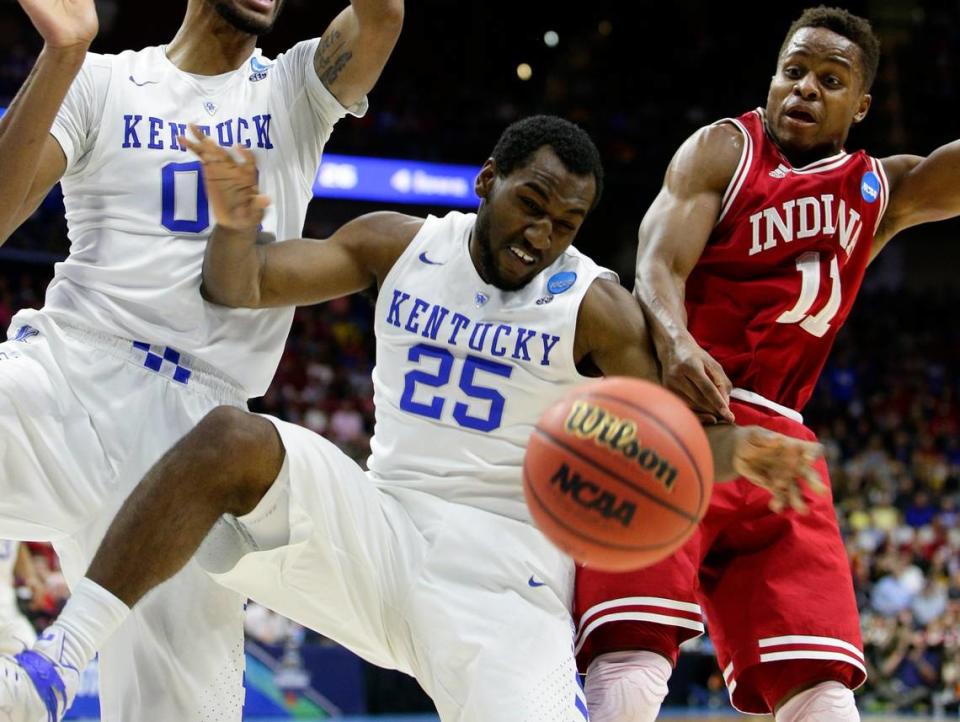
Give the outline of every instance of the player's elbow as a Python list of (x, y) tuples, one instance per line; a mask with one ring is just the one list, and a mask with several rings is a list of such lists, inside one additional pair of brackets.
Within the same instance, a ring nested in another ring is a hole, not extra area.
[(403, 24), (405, 8), (405, 4), (404, 0), (383, 0), (373, 20), (376, 26), (382, 30), (399, 34)]
[(382, 0), (372, 4), (364, 13), (360, 13), (355, 5), (354, 10), (357, 14), (357, 21), (360, 32), (368, 42), (381, 42), (386, 41), (392, 43), (399, 37), (403, 24), (405, 8), (404, 0)]
[(204, 278), (200, 287), (200, 292), (203, 299), (210, 303), (232, 308), (260, 308), (260, 295), (255, 289), (233, 286), (221, 285)]

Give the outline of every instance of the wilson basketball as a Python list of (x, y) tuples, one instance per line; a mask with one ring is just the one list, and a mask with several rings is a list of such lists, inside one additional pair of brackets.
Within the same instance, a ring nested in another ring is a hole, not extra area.
[(530, 438), (523, 469), (525, 496), (535, 523), (547, 537), (576, 560), (599, 570), (620, 571), (648, 566), (672, 554), (691, 536), (707, 509), (713, 484), (713, 463), (705, 432), (694, 414), (672, 393), (651, 383), (633, 378), (614, 377), (582, 386), (549, 408), (541, 417)]

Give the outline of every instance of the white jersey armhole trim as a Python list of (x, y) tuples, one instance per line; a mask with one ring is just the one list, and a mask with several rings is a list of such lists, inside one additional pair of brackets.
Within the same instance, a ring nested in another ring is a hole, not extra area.
[(424, 233), (442, 218), (430, 214), (424, 219), (420, 228), (400, 255), (395, 261), (384, 277), (380, 284), (378, 291), (376, 305), (379, 306), (382, 289), (386, 288), (391, 282), (400, 269), (407, 261), (414, 248), (423, 244), (425, 238)]
[[(599, 280), (606, 280), (619, 284), (619, 275), (615, 272), (600, 265), (571, 245), (564, 253), (563, 257), (569, 258), (583, 267), (578, 269), (579, 273), (589, 274), (586, 282), (580, 290), (573, 296), (574, 302), (570, 304), (572, 317), (571, 322), (572, 333), (569, 338), (569, 342), (564, 340), (564, 353), (569, 361), (571, 371), (583, 384), (600, 380), (603, 376), (588, 376), (580, 372), (575, 354), (578, 324), (580, 312), (586, 296), (595, 282)], [(546, 273), (546, 269), (540, 273)]]
[(753, 153), (753, 140), (745, 127), (738, 119), (729, 118), (717, 122), (716, 124), (727, 123), (733, 124), (742, 134), (744, 138), (744, 144), (738, 165), (722, 198), (720, 213), (716, 222), (715, 227), (721, 223), (740, 191), (752, 165)]
[(876, 234), (885, 214), (889, 200), (889, 181), (885, 172), (882, 161), (875, 158), (871, 157), (871, 162), (878, 177), (880, 182), (880, 210), (874, 228), (874, 235)]

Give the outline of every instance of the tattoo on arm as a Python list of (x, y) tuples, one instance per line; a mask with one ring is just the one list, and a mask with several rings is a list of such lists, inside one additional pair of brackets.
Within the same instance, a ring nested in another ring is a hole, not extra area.
[(353, 56), (352, 50), (343, 50), (346, 41), (342, 41), (340, 31), (334, 31), (322, 38), (318, 46), (315, 57), (315, 69), (321, 81), (328, 87), (334, 83)]
[(327, 66), (319, 75), (322, 82), (329, 87), (334, 83), (343, 69), (352, 57), (352, 51), (346, 51), (340, 54), (332, 64)]

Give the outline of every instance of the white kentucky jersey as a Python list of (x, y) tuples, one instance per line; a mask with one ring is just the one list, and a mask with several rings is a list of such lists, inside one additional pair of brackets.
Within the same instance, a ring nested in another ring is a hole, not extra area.
[[(312, 59), (319, 40), (301, 42), (271, 62), (255, 52), (236, 70), (216, 76), (197, 76), (179, 70), (167, 57), (162, 46), (112, 56), (89, 54), (51, 129), (67, 157), (67, 170), (62, 180), (70, 242), (69, 257), (55, 266), (55, 276), (47, 292), (45, 311), (76, 323), (142, 342), (163, 344), (205, 361), (240, 383), (251, 396), (264, 393), (275, 371), (292, 318), (291, 308), (259, 310), (230, 309), (203, 301), (199, 290), (205, 245), (214, 224), (204, 188), (199, 160), (177, 140), (192, 122), (222, 146), (245, 146), (256, 156), (261, 190), (274, 201), (263, 220), (260, 243), (300, 236), (322, 150), (335, 122), (347, 112), (317, 78)], [(365, 101), (348, 112), (363, 114)]]
[(483, 282), (467, 249), (477, 216), (453, 212), (442, 218), (429, 217), (382, 282), (376, 306), (376, 366), (373, 373), (376, 423), (368, 465), (373, 479), (382, 485), (408, 487), (524, 521), (530, 521), (522, 490), (522, 463), (529, 437), (542, 412), (573, 387), (593, 380), (578, 373), (574, 358), (574, 338), (580, 304), (589, 286), (598, 276), (616, 280), (616, 274), (599, 266), (572, 247), (519, 291), (505, 291)]
[(0, 627), (19, 613), (16, 598), (14, 571), (19, 549), (20, 542), (0, 539)]

